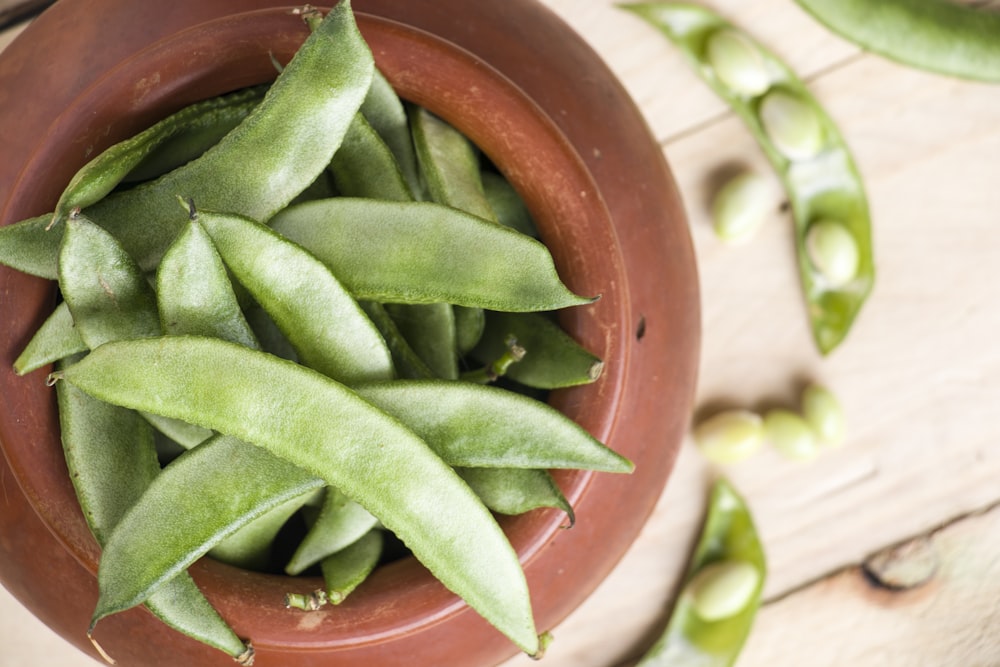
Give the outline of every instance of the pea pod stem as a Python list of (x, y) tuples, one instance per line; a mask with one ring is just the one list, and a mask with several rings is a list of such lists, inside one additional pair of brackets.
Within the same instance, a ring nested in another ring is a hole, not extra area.
[(461, 380), (482, 384), (489, 384), (506, 375), (511, 366), (523, 360), (527, 354), (525, 348), (519, 344), (515, 336), (511, 334), (505, 337), (505, 351), (491, 363), (482, 368), (462, 373)]

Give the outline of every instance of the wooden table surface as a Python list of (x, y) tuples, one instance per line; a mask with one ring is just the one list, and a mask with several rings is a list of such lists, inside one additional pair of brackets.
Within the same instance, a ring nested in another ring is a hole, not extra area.
[[(838, 124), (857, 159), (870, 198), (878, 275), (875, 291), (846, 342), (827, 359), (816, 353), (807, 325), (793, 254), (791, 227), (777, 180), (745, 127), (698, 79), (661, 35), (606, 0), (542, 0), (589, 41), (631, 92), (664, 150), (683, 194), (698, 258), (703, 302), (703, 344), (696, 416), (720, 407), (793, 407), (806, 381), (821, 381), (839, 394), (849, 418), (847, 444), (806, 463), (787, 461), (768, 451), (721, 471), (708, 466), (688, 440), (653, 517), (619, 566), (590, 599), (559, 627), (544, 666), (607, 667), (632, 664), (666, 621), (680, 573), (699, 530), (710, 480), (721, 472), (743, 493), (755, 515), (770, 563), (763, 606), (738, 667), (924, 667), (992, 667), (1000, 664), (1000, 307), (1000, 88), (918, 72), (864, 52), (824, 30), (790, 0), (704, 0), (769, 46), (799, 73)], [(706, 209), (719, 173), (735, 166), (750, 167), (772, 179), (774, 216), (751, 244), (735, 247), (721, 245), (711, 231)], [(0, 666), (95, 665), (49, 633), (0, 588)], [(886, 572), (925, 583), (901, 592), (875, 583), (868, 570)], [(505, 667), (535, 665), (519, 656)]]

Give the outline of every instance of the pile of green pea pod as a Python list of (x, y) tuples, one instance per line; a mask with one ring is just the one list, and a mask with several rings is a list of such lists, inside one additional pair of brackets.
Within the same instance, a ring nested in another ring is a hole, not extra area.
[[(540, 650), (524, 573), (493, 513), (514, 514), (545, 506), (573, 512), (548, 471), (560, 467), (626, 473), (633, 465), (555, 409), (527, 394), (595, 381), (602, 362), (559, 329), (549, 312), (592, 302), (562, 284), (547, 248), (534, 237), (530, 217), (510, 185), (486, 164), (463, 135), (425, 110), (405, 105), (377, 70), (346, 0), (326, 15), (305, 12), (312, 33), (273, 83), (192, 105), (91, 160), (68, 185), (52, 213), (0, 229), (0, 263), (58, 282), (62, 300), (14, 364), (19, 375), (56, 363), (49, 380), (56, 388), (65, 456), (85, 516), (102, 550), (98, 579), (100, 595), (93, 621), (142, 603), (167, 624), (248, 664), (253, 648), (229, 629), (185, 572), (204, 554), (253, 569), (270, 566), (275, 538), (293, 515), (303, 517), (304, 536), (284, 569), (291, 574), (321, 569), (326, 589), (316, 594), (289, 593), (288, 606), (307, 608), (343, 600), (380, 562), (392, 535), (441, 581), (529, 655)], [(524, 392), (489, 385), (502, 376)]]

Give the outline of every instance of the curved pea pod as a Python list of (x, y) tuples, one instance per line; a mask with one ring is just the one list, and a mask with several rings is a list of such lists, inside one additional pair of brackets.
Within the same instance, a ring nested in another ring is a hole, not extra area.
[(416, 353), (400, 331), (396, 323), (387, 311), (384, 305), (373, 301), (360, 301), (359, 304), (379, 331), (385, 341), (392, 357), (394, 366), (399, 377), (406, 379), (423, 379), (435, 377), (434, 373), (423, 359)]
[[(143, 269), (152, 271), (188, 217), (175, 203), (178, 195), (195, 200), (200, 206), (241, 215), (264, 222), (304, 190), (326, 169), (368, 91), (374, 65), (371, 52), (356, 26), (349, 0), (341, 0), (311, 33), (259, 103), (240, 124), (203, 155), (160, 178), (108, 196), (84, 210), (93, 221), (111, 231)], [(54, 248), (49, 234), (33, 220), (7, 235), (16, 246), (0, 255), (35, 271), (49, 271), (45, 253)]]
[(292, 344), (301, 362), (331, 377), (346, 382), (391, 378), (393, 374), (391, 355), (379, 332), (357, 303), (326, 266), (300, 246), (287, 240), (262, 224), (237, 216), (201, 211), (197, 218), (208, 233), (225, 263), (236, 278), (268, 313)]
[(333, 157), (329, 167), (338, 191), (344, 196), (370, 198), (375, 198), (388, 201), (410, 201), (414, 198), (393, 153), (385, 142), (362, 114), (358, 113), (353, 120), (341, 145)]
[(196, 220), (191, 220), (165, 253), (156, 275), (158, 312), (164, 332), (173, 335), (199, 335), (216, 337), (256, 349), (260, 346), (240, 306), (222, 260), (203, 226)]
[(496, 216), (486, 198), (481, 179), (478, 155), (472, 143), (452, 126), (422, 107), (411, 106), (409, 112), (412, 135), (419, 166), (431, 199), (440, 204), (450, 206), (487, 220), (496, 221)]
[(53, 312), (39, 328), (15, 361), (13, 366), (17, 375), (24, 375), (56, 361), (84, 351), (88, 349), (75, 326), (67, 304), (63, 301), (54, 308)]
[(354, 543), (375, 527), (378, 520), (362, 507), (345, 496), (334, 488), (327, 488), (323, 505), (315, 521), (301, 542), (285, 568), (286, 573), (293, 575), (299, 574), (314, 564)]
[[(307, 493), (291, 499), (258, 516), (220, 542), (207, 553), (210, 557), (237, 567), (253, 570), (264, 570), (270, 562), (276, 536), (294, 514), (304, 506), (310, 495)], [(246, 474), (242, 471), (237, 474)]]
[(532, 237), (537, 238), (538, 232), (531, 214), (523, 200), (506, 178), (494, 171), (482, 170), (481, 175), (483, 190), (490, 207), (494, 212), (499, 223)]
[[(106, 344), (51, 379), (67, 381), (101, 400), (189, 421), (255, 444), (320, 478), (370, 511), (408, 546), (416, 557), (441, 581), (526, 652), (533, 655), (539, 647), (526, 582), (516, 554), (492, 516), (462, 480), (414, 432), (335, 381), (305, 367), (214, 338), (164, 337)], [(143, 601), (152, 590), (203, 554), (192, 534), (201, 522), (180, 519), (180, 513), (152, 501), (166, 516), (153, 522), (133, 510), (116, 529), (105, 550), (99, 577), (101, 596), (95, 620)]]
[[(637, 667), (663, 667), (689, 664), (710, 667), (729, 667), (735, 663), (749, 634), (759, 606), (766, 570), (765, 556), (750, 513), (744, 501), (726, 481), (720, 480), (714, 484), (709, 501), (708, 513), (699, 540), (685, 576), (685, 588), (677, 600), (668, 625), (660, 638), (637, 665)], [(756, 573), (755, 577), (729, 577), (729, 581), (715, 577), (714, 586), (706, 586), (706, 568), (723, 564), (739, 564), (739, 574)]]
[(501, 514), (516, 515), (540, 508), (554, 508), (564, 511), (569, 518), (571, 526), (575, 521), (574, 510), (548, 472), (544, 470), (507, 468), (456, 468), (456, 472), (462, 477), (490, 509)]
[(379, 562), (384, 546), (384, 538), (381, 530), (373, 529), (354, 543), (323, 559), (320, 565), (324, 581), (326, 599), (333, 605), (340, 604), (369, 576)]
[(139, 179), (147, 177), (151, 171), (162, 173), (197, 157), (242, 121), (263, 97), (267, 87), (255, 87), (227, 95), (213, 98), (187, 106), (136, 135), (110, 147), (84, 165), (73, 177), (59, 198), (52, 217), (52, 225), (62, 221), (75, 209), (83, 209), (96, 203), (105, 197), (134, 170), (141, 168)]
[(415, 151), (412, 140), (406, 108), (385, 76), (376, 68), (366, 97), (361, 107), (361, 112), (372, 127), (379, 135), (392, 152), (408, 186), (412, 198), (418, 198), (422, 188)]
[(463, 467), (556, 468), (589, 469), (610, 472), (627, 473), (633, 471), (632, 463), (595, 439), (584, 429), (557, 410), (543, 403), (501, 388), (444, 380), (410, 380), (361, 384), (353, 387), (363, 399), (397, 418), (427, 442), (447, 464)]
[(797, 0), (798, 4), (833, 32), (863, 48), (906, 65), (946, 75), (988, 82), (1000, 82), (1000, 15), (988, 7), (979, 7), (947, 0), (885, 0), (875, 3), (852, 0)]
[(458, 379), (457, 333), (454, 308), (449, 304), (445, 303), (412, 305), (411, 304), (389, 304), (383, 305), (400, 333), (413, 351), (426, 365), (436, 377), (447, 379)]
[[(795, 226), (799, 271), (816, 346), (826, 355), (844, 340), (872, 289), (875, 275), (869, 207), (861, 178), (850, 151), (836, 125), (796, 74), (773, 54), (746, 34), (708, 9), (693, 4), (666, 2), (620, 4), (652, 25), (676, 44), (706, 83), (744, 120), (782, 181), (790, 203)], [(819, 221), (834, 221), (847, 231), (856, 246), (857, 262), (853, 277), (845, 281), (831, 281), (810, 259), (806, 241), (810, 228)], [(713, 42), (721, 38), (731, 40), (735, 35), (742, 46), (737, 52), (727, 49), (712, 50)]]
[[(96, 400), (66, 383), (60, 383), (56, 388), (63, 447), (71, 479), (86, 520), (98, 543), (103, 546), (123, 516), (143, 494), (160, 472), (150, 426), (135, 412)], [(146, 606), (167, 625), (235, 657), (245, 656), (244, 661), (249, 659), (248, 649), (212, 607), (186, 573), (180, 573), (147, 599)]]
[(58, 257), (62, 234), (55, 230), (47, 230), (52, 218), (50, 213), (0, 227), (0, 264), (4, 265), (30, 275), (52, 280), (58, 279)]
[(478, 345), (471, 351), (470, 356), (480, 362), (487, 364), (502, 355), (507, 347), (507, 337), (512, 335), (524, 350), (524, 357), (506, 371), (506, 376), (527, 386), (543, 389), (552, 389), (591, 383), (599, 378), (603, 369), (603, 362), (580, 345), (561, 329), (558, 324), (544, 314), (487, 312), (484, 334)]
[(589, 303), (595, 300), (573, 294), (559, 279), (551, 256), (543, 244), (517, 232), (446, 206), (424, 202), (402, 203), (343, 198), (305, 203), (282, 211), (270, 222), (272, 228), (307, 249), (325, 263), (356, 298), (383, 302), (406, 303), (450, 303), (458, 305), (515, 311), (550, 310)]
[(455, 340), (457, 351), (460, 356), (467, 354), (478, 344), (484, 333), (486, 320), (485, 311), (480, 308), (470, 308), (459, 306), (452, 307), (455, 324)]

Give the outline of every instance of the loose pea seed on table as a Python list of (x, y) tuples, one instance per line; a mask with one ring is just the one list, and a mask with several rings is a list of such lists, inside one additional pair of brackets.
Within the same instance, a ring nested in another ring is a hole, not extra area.
[[(629, 474), (634, 466), (559, 412), (527, 394), (598, 381), (604, 361), (565, 335), (549, 311), (593, 302), (565, 287), (518, 194), (465, 137), (423, 109), (406, 105), (377, 70), (354, 23), (350, 3), (342, 0), (325, 18), (307, 13), (311, 34), (272, 85), (237, 92), (183, 109), (145, 132), (108, 149), (79, 171), (53, 212), (0, 229), (0, 263), (59, 282), (63, 300), (15, 365), (22, 375), (57, 362), (51, 378), (62, 403), (93, 405), (93, 424), (112, 413), (143, 443), (143, 482), (111, 503), (97, 492), (123, 483), (125, 458), (113, 467), (85, 459), (103, 438), (74, 407), (61, 411), (68, 460), (80, 470), (101, 467), (80, 482), (81, 503), (102, 546), (95, 620), (144, 601), (171, 626), (248, 664), (253, 656), (185, 578), (184, 569), (205, 554), (247, 567), (317, 572), (325, 577), (323, 594), (290, 593), (291, 607), (338, 602), (360, 586), (383, 558), (383, 535), (392, 531), (433, 574), (525, 652), (535, 655), (551, 638), (536, 631), (524, 574), (492, 512), (563, 511), (573, 522), (573, 511), (548, 469), (571, 468)], [(306, 517), (313, 528), (294, 563), (276, 562), (275, 535), (284, 535), (295, 517)], [(522, 374), (504, 379), (524, 394), (488, 385), (530, 356)], [(391, 188), (359, 189), (372, 173), (391, 175)], [(487, 334), (505, 341), (500, 351), (474, 354)], [(422, 318), (403, 326), (403, 312), (433, 315), (433, 328)], [(359, 265), (343, 262), (344, 253), (363, 257)]]

